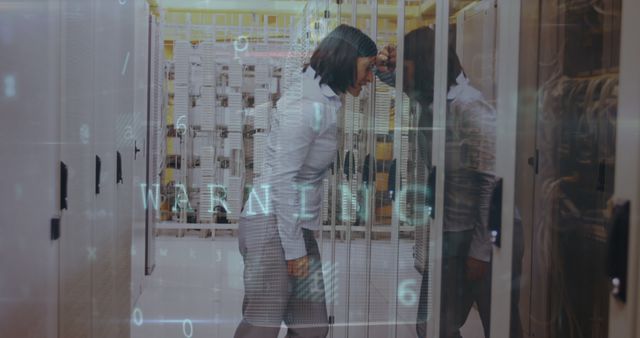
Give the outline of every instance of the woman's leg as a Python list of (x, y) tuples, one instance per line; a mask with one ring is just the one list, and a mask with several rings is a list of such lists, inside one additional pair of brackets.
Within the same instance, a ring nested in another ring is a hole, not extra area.
[(302, 337), (309, 338), (325, 338), (328, 332), (328, 324), (322, 268), (322, 263), (317, 243), (313, 231), (303, 228), (303, 232), (307, 254), (309, 258), (309, 273), (307, 277), (301, 278), (289, 277), (290, 293), (285, 318), (288, 329), (287, 337), (294, 338)]
[(430, 285), (429, 284), (429, 272), (426, 268), (422, 275), (422, 279), (421, 283), (419, 300), (417, 313), (416, 328), (417, 338), (426, 338), (427, 334), (427, 330), (428, 310), (428, 298)]
[(275, 222), (271, 216), (259, 215), (253, 217), (241, 219), (239, 226), (239, 246), (244, 262), (244, 280), (245, 294), (243, 304), (243, 318), (235, 333), (234, 338), (277, 338), (286, 308), (289, 294), (287, 269), (283, 251)]
[(460, 329), (464, 324), (473, 302), (472, 286), (466, 275), (466, 262), (473, 232), (472, 231), (450, 232), (444, 231), (443, 238), (442, 281), (441, 287), (440, 338), (461, 338)]

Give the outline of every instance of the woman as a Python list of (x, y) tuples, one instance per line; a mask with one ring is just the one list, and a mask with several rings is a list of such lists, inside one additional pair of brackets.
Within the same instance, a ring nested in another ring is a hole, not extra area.
[(303, 69), (301, 88), (292, 87), (278, 103), (276, 112), (273, 116), (267, 142), (263, 175), (254, 182), (254, 188), (245, 204), (239, 225), (239, 247), (245, 263), (244, 277), (245, 295), (243, 305), (243, 319), (235, 333), (235, 337), (277, 337), (282, 321), (288, 326), (287, 337), (326, 337), (328, 327), (321, 259), (314, 232), (321, 227), (322, 182), (335, 157), (337, 146), (336, 115), (341, 105), (340, 95), (347, 93), (357, 97), (364, 86), (373, 80), (372, 70), (376, 60), (377, 50), (375, 43), (358, 29), (345, 25), (340, 25), (323, 39)]

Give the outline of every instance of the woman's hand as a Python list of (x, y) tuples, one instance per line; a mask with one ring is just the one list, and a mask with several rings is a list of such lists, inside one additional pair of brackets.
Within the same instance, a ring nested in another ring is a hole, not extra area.
[(308, 256), (304, 256), (293, 260), (287, 260), (287, 266), (288, 274), (293, 277), (302, 278), (306, 278), (309, 274), (309, 260)]
[(376, 58), (376, 67), (379, 71), (384, 73), (391, 72), (395, 71), (396, 63), (396, 55), (397, 57), (396, 47), (392, 45), (387, 45), (381, 50), (379, 52)]

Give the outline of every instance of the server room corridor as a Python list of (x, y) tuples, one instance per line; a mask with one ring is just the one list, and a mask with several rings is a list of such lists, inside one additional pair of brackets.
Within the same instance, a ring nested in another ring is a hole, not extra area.
[[(199, 238), (193, 234), (178, 241), (173, 238), (164, 238), (157, 243), (159, 252), (156, 271), (142, 295), (139, 304), (139, 326), (133, 326), (132, 337), (172, 337), (180, 334), (184, 326), (187, 331), (193, 327), (198, 332), (193, 336), (224, 337), (232, 337), (240, 318), (243, 293), (242, 286), (234, 281), (241, 280), (242, 272), (242, 260), (237, 248), (237, 241), (230, 237), (217, 238), (215, 242)], [(142, 325), (146, 322), (158, 324), (156, 325)]]
[(0, 338), (285, 338), (640, 338), (640, 38), (640, 0), (0, 0), (0, 188)]
[[(242, 279), (242, 259), (237, 249), (237, 241), (233, 236), (227, 235), (212, 240), (199, 237), (196, 232), (189, 232), (183, 237), (163, 236), (158, 239), (157, 247), (156, 269), (149, 279), (134, 311), (131, 338), (156, 337), (179, 337), (193, 332), (193, 337), (232, 337), (240, 318), (243, 293), (242, 286), (235, 282)], [(411, 298), (407, 298), (409, 306), (402, 311), (399, 337), (415, 337), (414, 318), (417, 308), (417, 302), (410, 303)], [(389, 300), (387, 295), (381, 292), (388, 281), (384, 278), (378, 278), (373, 286), (379, 294), (371, 308), (376, 318), (385, 318)], [(464, 337), (483, 337), (480, 320), (475, 310), (461, 330)], [(384, 276), (384, 270), (392, 263), (388, 261), (390, 246), (376, 251), (373, 259), (380, 264), (380, 268), (375, 275)], [(370, 332), (370, 337), (387, 337), (387, 331), (379, 329), (390, 324), (387, 320), (368, 323), (376, 328)], [(345, 267), (345, 261), (338, 261), (335, 268), (336, 280), (346, 281), (346, 275), (343, 270), (337, 267)], [(366, 283), (364, 271), (355, 271), (351, 278), (359, 285)], [(362, 323), (352, 324), (354, 328), (353, 335), (361, 337), (364, 328)], [(364, 255), (364, 241), (354, 243), (355, 254)], [(402, 243), (401, 250), (410, 256), (411, 247), (408, 243)], [(337, 248), (339, 258), (343, 257), (346, 250), (343, 244)], [(338, 282), (337, 289), (346, 290), (345, 282)], [(416, 271), (413, 276), (416, 281), (419, 275)], [(285, 332), (283, 328), (280, 337), (284, 337)], [(402, 268), (409, 270), (414, 268), (409, 266)]]

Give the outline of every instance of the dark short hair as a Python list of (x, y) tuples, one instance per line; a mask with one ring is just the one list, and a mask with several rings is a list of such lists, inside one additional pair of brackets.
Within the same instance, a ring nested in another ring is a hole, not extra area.
[[(428, 27), (421, 27), (410, 32), (405, 36), (404, 43), (404, 59), (413, 61), (415, 66), (415, 86), (414, 90), (427, 99), (433, 102), (433, 92), (434, 88), (433, 84), (435, 69), (435, 31)], [(447, 83), (447, 91), (456, 84), (456, 79), (464, 70), (453, 46), (449, 43), (448, 58)]]
[(313, 53), (309, 62), (304, 68), (303, 72), (310, 66), (316, 71), (316, 77), (321, 77), (320, 84), (326, 84), (335, 92), (339, 94), (346, 92), (347, 88), (355, 83), (357, 72), (357, 59), (360, 57), (369, 57), (377, 55), (377, 48), (375, 42), (357, 28), (343, 24), (341, 24), (326, 36), (320, 43)]

